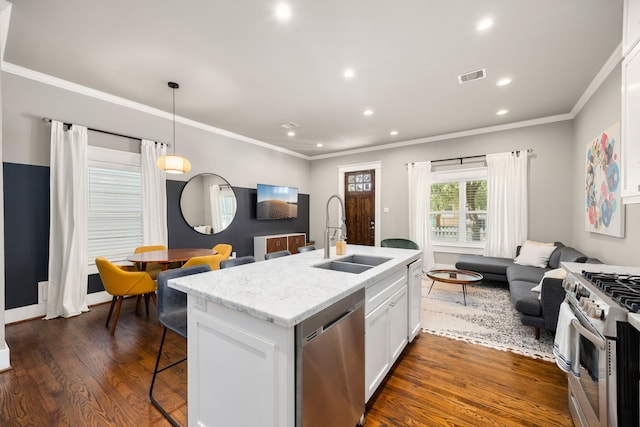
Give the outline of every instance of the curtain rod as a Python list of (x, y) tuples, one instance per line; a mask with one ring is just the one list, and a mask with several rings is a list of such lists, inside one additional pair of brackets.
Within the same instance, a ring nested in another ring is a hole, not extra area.
[[(142, 142), (142, 138), (125, 135), (113, 132), (87, 127), (88, 130), (96, 132), (110, 135), (124, 138), (137, 140)], [(47, 123), (51, 123), (52, 119), (43, 116), (42, 120)], [(166, 146), (171, 148), (171, 144), (167, 143), (160, 142), (154, 141), (155, 142)], [(61, 122), (66, 126), (70, 126), (73, 124), (65, 122)]]
[[(446, 159), (432, 160), (431, 163), (434, 163), (450, 161), (456, 160), (460, 162), (460, 164), (463, 164), (463, 160), (477, 158), (485, 158), (487, 154), (482, 154), (484, 155), (478, 155), (468, 156), (449, 158)], [(530, 154), (534, 151), (530, 148), (526, 150), (528, 154)], [(405, 167), (407, 165), (418, 163), (416, 162), (408, 162), (410, 163), (405, 163)], [(513, 154), (517, 151), (512, 151)]]

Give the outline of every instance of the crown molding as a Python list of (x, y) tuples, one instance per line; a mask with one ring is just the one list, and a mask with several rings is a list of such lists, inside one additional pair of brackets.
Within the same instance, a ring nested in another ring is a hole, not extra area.
[[(171, 120), (174, 118), (172, 114), (146, 105), (100, 91), (62, 79), (4, 61), (2, 61), (1, 66), (2, 71), (45, 84), (100, 100), (155, 116), (165, 119)], [(309, 156), (278, 146), (206, 124), (179, 116), (175, 117), (176, 122), (208, 132), (276, 151), (306, 160), (310, 160)]]
[(391, 149), (445, 140), (465, 137), (514, 129), (551, 123), (563, 121), (571, 120), (575, 117), (569, 113), (558, 115), (499, 125), (438, 135), (399, 142), (392, 143), (357, 149), (341, 151), (340, 152), (324, 154), (311, 157), (311, 161), (354, 154)]
[(614, 50), (608, 59), (582, 95), (571, 110), (574, 119), (593, 95), (615, 68), (621, 61), (623, 57), (622, 52), (622, 41)]

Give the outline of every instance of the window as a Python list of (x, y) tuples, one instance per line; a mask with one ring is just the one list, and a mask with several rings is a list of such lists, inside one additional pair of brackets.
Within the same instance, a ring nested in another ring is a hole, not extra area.
[(432, 244), (437, 245), (468, 246), (484, 247), (486, 232), (487, 185), (486, 178), (486, 168), (476, 168), (462, 171), (451, 171), (434, 173), (431, 188), (430, 211), (430, 227)]
[(96, 256), (103, 256), (112, 261), (124, 261), (127, 255), (131, 254), (134, 248), (143, 245), (142, 202), (142, 193), (140, 159), (140, 154), (107, 149), (89, 146), (88, 193), (88, 265), (94, 266)]

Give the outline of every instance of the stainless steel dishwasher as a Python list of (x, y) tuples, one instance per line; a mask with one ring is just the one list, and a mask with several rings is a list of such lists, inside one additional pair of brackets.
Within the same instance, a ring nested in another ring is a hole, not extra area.
[(364, 362), (365, 355), (364, 324), (364, 302), (365, 290), (361, 289), (320, 312), (296, 326), (296, 427), (352, 427), (363, 424), (365, 405)]

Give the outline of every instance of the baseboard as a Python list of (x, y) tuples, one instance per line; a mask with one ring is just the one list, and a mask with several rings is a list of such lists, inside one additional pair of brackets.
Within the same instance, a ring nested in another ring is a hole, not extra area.
[[(13, 309), (5, 310), (5, 323), (6, 325), (26, 320), (44, 317), (46, 314), (47, 304), (45, 300), (42, 303)], [(111, 301), (112, 296), (105, 291), (93, 293), (87, 295), (87, 304), (89, 306)]]
[(10, 351), (8, 346), (5, 341), (4, 343), (1, 343), (4, 345), (2, 349), (0, 349), (0, 372), (2, 372), (11, 368), (10, 361)]

